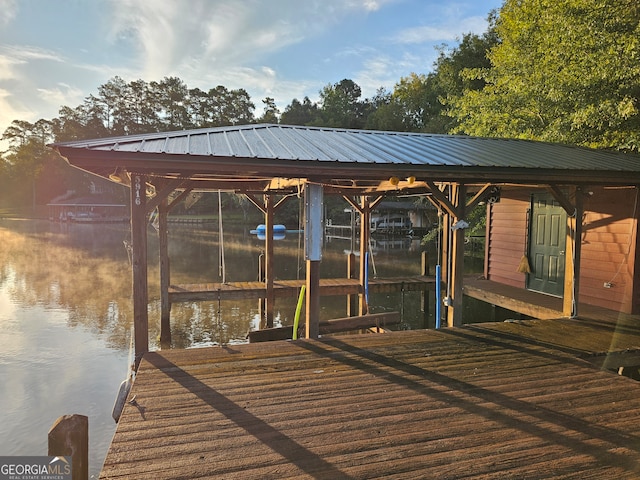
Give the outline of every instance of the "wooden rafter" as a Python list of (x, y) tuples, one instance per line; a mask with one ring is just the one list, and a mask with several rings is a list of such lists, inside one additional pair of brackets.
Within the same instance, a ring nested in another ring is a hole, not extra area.
[(447, 213), (456, 218), (459, 218), (459, 214), (458, 207), (453, 205), (449, 199), (433, 182), (428, 181), (426, 182), (430, 189), (433, 197), (438, 203)]
[(160, 186), (160, 190), (155, 192), (157, 194), (146, 202), (147, 213), (149, 213), (156, 209), (160, 204), (165, 199), (175, 190), (179, 189), (187, 180), (168, 180), (163, 182)]
[(493, 185), (488, 183), (481, 187), (479, 191), (475, 194), (473, 198), (467, 202), (466, 207), (468, 211), (472, 209), (485, 199), (491, 188)]
[(557, 185), (547, 185), (546, 188), (559, 203), (569, 216), (572, 217), (576, 214), (576, 206), (571, 201)]

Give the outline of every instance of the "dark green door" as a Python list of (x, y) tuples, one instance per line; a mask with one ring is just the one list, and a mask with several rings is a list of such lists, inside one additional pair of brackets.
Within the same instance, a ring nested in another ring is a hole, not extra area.
[(562, 297), (564, 288), (565, 250), (567, 219), (566, 212), (550, 194), (533, 194), (532, 198), (529, 240), (529, 259), (532, 272), (527, 275), (527, 289)]

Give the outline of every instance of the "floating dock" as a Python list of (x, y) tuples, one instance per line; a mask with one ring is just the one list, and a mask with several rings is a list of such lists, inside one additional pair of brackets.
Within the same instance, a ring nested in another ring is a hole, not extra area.
[(572, 478), (587, 479), (640, 478), (640, 382), (615, 373), (640, 365), (640, 318), (611, 313), (597, 318), (530, 320), (472, 325), (453, 328), (332, 337), (146, 353), (99, 478), (178, 479), (210, 478), (251, 479), (490, 478)]

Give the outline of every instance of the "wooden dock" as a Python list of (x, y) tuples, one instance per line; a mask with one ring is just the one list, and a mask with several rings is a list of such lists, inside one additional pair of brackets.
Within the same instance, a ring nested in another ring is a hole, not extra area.
[[(169, 289), (169, 299), (171, 303), (194, 301), (209, 301), (266, 298), (265, 282), (253, 281), (255, 282), (236, 282), (197, 284), (171, 285)], [(408, 276), (404, 277), (370, 279), (369, 284), (369, 291), (373, 293), (408, 291), (423, 291), (433, 287), (435, 281), (433, 277), (421, 276)], [(343, 295), (351, 295), (363, 293), (358, 279), (338, 278), (321, 278), (320, 283), (320, 296)], [(292, 297), (298, 297), (300, 288), (305, 284), (305, 280), (275, 280), (273, 286), (275, 298)]]
[[(640, 321), (637, 316), (620, 319), (613, 315), (602, 318), (521, 321), (470, 325), (465, 327), (286, 341), (148, 353), (144, 357), (99, 478), (174, 479), (214, 478), (246, 479), (483, 478), (521, 478), (625, 479), (640, 478), (640, 382), (611, 372), (623, 358), (632, 363), (640, 349)], [(608, 356), (617, 360), (602, 368)]]

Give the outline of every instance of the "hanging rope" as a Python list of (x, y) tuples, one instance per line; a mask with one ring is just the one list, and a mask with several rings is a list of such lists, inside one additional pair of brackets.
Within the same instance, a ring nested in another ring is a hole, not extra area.
[(221, 283), (226, 283), (226, 268), (224, 248), (224, 236), (223, 231), (222, 210), (221, 195), (221, 191), (222, 190), (218, 189), (218, 210), (219, 242), (219, 275), (221, 278)]

